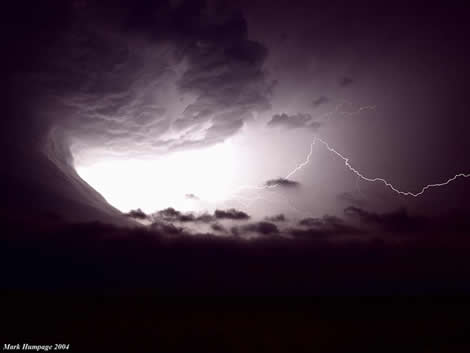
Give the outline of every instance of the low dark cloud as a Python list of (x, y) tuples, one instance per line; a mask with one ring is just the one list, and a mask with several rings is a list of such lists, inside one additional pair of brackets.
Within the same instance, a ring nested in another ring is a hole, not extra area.
[(223, 233), (227, 232), (227, 229), (222, 225), (218, 223), (215, 223), (211, 224), (211, 229), (217, 232), (225, 232)]
[[(244, 241), (242, 237), (189, 236), (180, 228), (165, 224), (156, 224), (151, 228), (121, 228), (99, 223), (70, 225), (39, 234), (37, 230), (22, 230), (16, 224), (11, 230), (3, 224), (1, 239), (7, 246), (0, 249), (0, 258), (4, 287), (40, 287), (60, 289), (65, 288), (127, 290), (143, 288), (169, 294), (240, 294), (304, 294), (327, 293), (331, 294), (360, 293), (364, 294), (383, 293), (470, 293), (466, 272), (469, 264), (468, 251), (470, 244), (468, 237), (462, 237), (458, 243), (443, 245), (432, 238), (403, 250), (402, 246), (388, 245), (375, 239), (331, 244), (324, 241), (327, 231), (293, 230), (294, 239), (266, 236)], [(268, 235), (277, 235), (268, 231), (274, 227), (254, 226), (251, 230), (264, 232)], [(239, 227), (238, 232), (245, 234)]]
[(166, 221), (179, 222), (194, 222), (196, 221), (196, 217), (191, 213), (182, 213), (172, 208), (169, 208), (159, 211), (153, 215), (153, 218), (158, 220), (161, 219)]
[(275, 222), (285, 222), (287, 221), (287, 217), (283, 214), (280, 214), (276, 215), (264, 218), (268, 221)]
[(279, 233), (279, 229), (278, 228), (274, 223), (266, 222), (257, 222), (259, 223), (254, 223), (243, 226), (242, 227), (243, 231), (254, 232), (265, 235), (268, 234), (275, 234)]
[(157, 212), (156, 214), (159, 217), (166, 219), (175, 219), (181, 216), (182, 215), (180, 211), (178, 211), (171, 207), (164, 209)]
[(233, 208), (225, 210), (215, 210), (213, 215), (206, 213), (198, 215), (190, 212), (183, 213), (170, 207), (166, 209), (159, 211), (152, 215), (153, 219), (175, 222), (194, 222), (209, 223), (213, 222), (217, 220), (247, 220), (251, 217), (246, 213), (242, 211), (237, 210)]
[(299, 226), (300, 225), (308, 227), (322, 226), (323, 225), (323, 221), (321, 219), (312, 217), (310, 218), (301, 219), (299, 222)]
[(345, 215), (359, 221), (361, 229), (368, 232), (375, 232), (387, 236), (391, 233), (395, 236), (408, 236), (416, 239), (420, 238), (425, 239), (438, 238), (445, 234), (455, 241), (454, 237), (466, 236), (470, 231), (470, 218), (468, 212), (457, 209), (448, 210), (432, 217), (419, 214), (410, 213), (407, 209), (403, 208), (387, 212), (380, 213), (366, 210), (362, 208), (354, 206), (349, 206), (344, 211)]
[(300, 183), (299, 182), (283, 178), (279, 178), (277, 179), (273, 179), (269, 180), (264, 184), (269, 187), (276, 186), (290, 188), (300, 187)]
[(285, 113), (280, 114), (275, 114), (272, 118), (267, 124), (268, 127), (280, 127), (288, 129), (307, 128), (314, 130), (318, 130), (322, 125), (320, 122), (314, 121), (313, 117), (309, 114), (304, 114), (300, 113), (293, 115), (289, 115)]
[(203, 213), (205, 214), (199, 215), (196, 217), (196, 221), (204, 223), (210, 223), (216, 220), (216, 217), (207, 213)]
[(317, 97), (319, 98), (314, 99), (312, 103), (314, 107), (317, 107), (326, 103), (329, 102), (329, 98), (328, 98), (324, 96)]
[(251, 223), (240, 226), (235, 226), (231, 228), (231, 232), (234, 236), (241, 237), (251, 233), (255, 233), (258, 235), (274, 235), (279, 234), (279, 230), (277, 226), (273, 223), (262, 221), (261, 222)]
[(326, 215), (321, 218), (313, 218), (313, 217), (302, 219), (297, 224), (307, 229), (292, 229), (291, 231), (293, 235), (298, 237), (319, 236), (353, 235), (364, 233), (366, 231), (355, 227), (347, 223), (343, 220), (337, 217), (333, 216)]
[(168, 223), (159, 221), (155, 221), (150, 225), (150, 229), (164, 235), (173, 235), (171, 236), (180, 235), (184, 235), (185, 233), (183, 228), (182, 227), (178, 227), (171, 223)]
[(131, 218), (143, 220), (148, 219), (149, 216), (145, 213), (139, 208), (136, 210), (131, 210), (130, 212), (126, 213), (125, 212), (125, 216), (127, 216)]
[(232, 208), (233, 209), (223, 210), (215, 210), (214, 214), (215, 218), (220, 219), (243, 220), (246, 220), (250, 218), (250, 216), (244, 212), (240, 211), (237, 210)]
[(382, 230), (388, 232), (403, 232), (401, 233), (415, 232), (419, 230), (423, 230), (431, 225), (426, 218), (417, 215), (411, 216), (406, 209), (402, 208), (391, 212), (381, 213), (370, 212), (358, 207), (350, 206), (344, 210), (345, 215), (356, 217), (362, 222), (368, 225), (377, 226)]
[[(302, 220), (305, 226), (281, 232), (290, 237), (280, 237), (276, 225), (269, 222), (256, 222), (232, 228), (232, 236), (218, 236), (214, 234), (189, 234), (185, 229), (164, 221), (155, 222), (150, 226), (119, 227), (99, 222), (75, 224), (59, 222), (55, 217), (46, 228), (30, 223), (1, 220), (0, 268), (5, 288), (91, 289), (95, 290), (130, 291), (138, 288), (168, 294), (305, 294), (446, 293), (470, 293), (467, 277), (470, 244), (468, 215), (455, 211), (436, 220), (424, 235), (406, 243), (386, 242), (382, 232), (370, 233), (363, 237), (344, 221), (330, 216)], [(348, 214), (375, 223), (382, 223), (389, 215), (349, 209)], [(335, 235), (355, 234), (355, 238), (345, 241), (329, 242)], [(224, 231), (213, 223), (213, 229), (218, 232)], [(243, 238), (252, 233), (263, 236)], [(176, 212), (166, 211), (172, 216)]]
[(190, 212), (183, 213), (170, 207), (166, 209), (159, 211), (152, 215), (152, 219), (153, 218), (157, 220), (162, 220), (174, 222), (194, 222), (209, 223), (215, 221), (216, 217), (206, 213), (198, 215)]

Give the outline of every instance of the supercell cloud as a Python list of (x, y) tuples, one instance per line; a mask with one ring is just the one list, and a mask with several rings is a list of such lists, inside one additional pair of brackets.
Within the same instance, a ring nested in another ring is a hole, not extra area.
[[(9, 2), (2, 5), (2, 68), (0, 138), (3, 165), (2, 180), (2, 268), (15, 269), (5, 274), (5, 283), (38, 285), (44, 273), (46, 287), (155, 287), (169, 293), (316, 293), (327, 287), (333, 292), (362, 292), (380, 292), (384, 284), (413, 293), (432, 288), (447, 290), (469, 286), (461, 280), (468, 256), (469, 182), (466, 176), (414, 198), (398, 195), (380, 183), (370, 182), (351, 172), (347, 162), (363, 174), (385, 179), (402, 190), (415, 190), (470, 171), (466, 152), (470, 150), (468, 135), (470, 106), (466, 95), (470, 74), (468, 66), (468, 9), (441, 3), (442, 9), (400, 1), (367, 6), (338, 2), (333, 3), (246, 1), (116, 1), (90, 2), (47, 0), (39, 3)], [(153, 164), (166, 156), (228, 145), (202, 162), (185, 161), (193, 170), (169, 163), (176, 171), (165, 180), (161, 169), (149, 177), (143, 174), (121, 186), (126, 175), (102, 175), (105, 186), (112, 185), (134, 198), (139, 188), (159, 201), (175, 179), (178, 195), (165, 195), (171, 202), (150, 212), (141, 204), (124, 214), (111, 205), (110, 199), (77, 174), (78, 167), (105, 161), (146, 161)], [(319, 143), (312, 147), (314, 136), (325, 140), (344, 156), (343, 160)], [(191, 184), (196, 181), (204, 184), (212, 199)], [(32, 248), (46, 256), (27, 255)], [(152, 187), (143, 186), (144, 177), (151, 179)], [(397, 280), (404, 272), (405, 282)]]

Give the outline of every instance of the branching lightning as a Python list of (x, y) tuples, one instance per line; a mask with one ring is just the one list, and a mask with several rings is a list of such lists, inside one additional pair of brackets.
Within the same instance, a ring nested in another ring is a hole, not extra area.
[(435, 187), (439, 187), (447, 185), (452, 182), (459, 178), (466, 178), (470, 177), (470, 172), (469, 174), (461, 173), (457, 174), (445, 181), (440, 183), (430, 184), (423, 186), (419, 192), (402, 191), (397, 188), (392, 184), (385, 179), (377, 177), (373, 178), (367, 177), (362, 174), (349, 163), (349, 158), (344, 157), (341, 153), (338, 152), (333, 148), (325, 141), (317, 137), (316, 136), (312, 142), (311, 147), (317, 141), (324, 145), (328, 151), (332, 152), (341, 159), (342, 159), (346, 167), (362, 180), (370, 182), (381, 182), (389, 188), (396, 193), (401, 195), (408, 196), (417, 197), (422, 195), (427, 190)]
[[(310, 149), (305, 161), (301, 163), (285, 176), (285, 179), (289, 179), (289, 178), (300, 170), (308, 164), (310, 160), (313, 150), (314, 141), (311, 143), (310, 148)], [(271, 185), (274, 186), (278, 186), (276, 185)]]
[[(461, 173), (457, 174), (445, 181), (439, 183), (429, 184), (422, 187), (420, 191), (416, 192), (406, 191), (401, 190), (385, 179), (378, 177), (371, 178), (364, 175), (351, 165), (348, 158), (344, 156), (333, 148), (324, 140), (318, 137), (314, 137), (313, 141), (311, 142), (309, 151), (305, 160), (297, 166), (285, 176), (285, 180), (291, 177), (307, 165), (310, 161), (313, 151), (313, 147), (317, 142), (321, 144), (329, 151), (341, 159), (349, 170), (354, 173), (359, 180), (370, 182), (380, 182), (396, 193), (404, 196), (419, 197), (427, 190), (432, 188), (445, 186), (459, 178), (469, 178), (470, 174)], [(279, 184), (271, 184), (273, 185), (253, 186), (242, 186), (238, 188), (238, 191), (245, 189), (250, 189), (259, 190), (275, 188), (279, 186)], [(255, 199), (260, 199), (259, 197)]]
[[(330, 152), (341, 159), (346, 167), (356, 176), (356, 187), (360, 193), (359, 181), (376, 182), (380, 182), (397, 194), (416, 198), (424, 194), (429, 189), (445, 186), (460, 178), (470, 178), (470, 173), (459, 173), (450, 178), (445, 181), (437, 183), (424, 185), (418, 192), (406, 191), (401, 190), (385, 179), (378, 177), (369, 177), (364, 175), (350, 164), (350, 159), (346, 157), (329, 145), (329, 143), (319, 137), (314, 137), (310, 145), (308, 153), (304, 161), (299, 164), (286, 175), (283, 179), (289, 179), (298, 172), (309, 164), (313, 153), (313, 147), (317, 142), (322, 145)], [(263, 190), (276, 188), (280, 186), (279, 184), (272, 184), (268, 185), (247, 185), (238, 187), (233, 194), (233, 200), (248, 201), (251, 203), (261, 200), (269, 201), (267, 199), (258, 195), (253, 198), (247, 197), (242, 197), (239, 193), (243, 190), (255, 190), (259, 191)], [(335, 114), (340, 114), (350, 116), (357, 114), (365, 110), (374, 110), (377, 106), (363, 106), (354, 111), (347, 111), (343, 110), (344, 105), (348, 104), (352, 105), (352, 102), (344, 101), (336, 106), (334, 110), (321, 117), (328, 120)], [(289, 202), (289, 205), (297, 211), (300, 211)]]

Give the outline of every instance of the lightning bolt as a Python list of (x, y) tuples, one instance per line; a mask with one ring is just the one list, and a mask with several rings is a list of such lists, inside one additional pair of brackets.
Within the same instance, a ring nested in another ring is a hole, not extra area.
[[(306, 166), (310, 161), (311, 156), (313, 152), (313, 147), (315, 140), (310, 144), (310, 149), (308, 154), (304, 162), (301, 163), (297, 166), (284, 177), (283, 179), (288, 179), (293, 175)], [(279, 186), (279, 183), (272, 183), (274, 184), (260, 186), (246, 185), (240, 186), (236, 189), (235, 194), (243, 190), (250, 189), (255, 190), (259, 190), (270, 189), (275, 188)]]
[[(325, 119), (327, 122), (334, 114), (340, 114), (350, 116), (358, 114), (366, 110), (376, 110), (376, 105), (361, 106), (357, 109), (353, 111), (345, 111), (341, 110), (344, 105), (348, 105), (353, 106), (353, 103), (347, 100), (343, 100), (343, 101), (335, 107), (335, 109), (319, 117)], [(313, 147), (315, 140), (310, 144), (310, 149), (305, 161), (301, 163), (285, 176), (284, 179), (289, 179), (293, 175), (303, 168), (309, 163), (311, 156), (313, 152)], [(246, 185), (238, 187), (234, 193), (235, 194), (243, 190), (250, 189), (255, 190), (259, 190), (275, 188), (279, 186), (279, 184), (272, 184), (270, 185), (258, 186)]]
[(392, 184), (385, 179), (377, 177), (373, 178), (367, 177), (362, 174), (350, 164), (349, 159), (344, 156), (333, 148), (325, 141), (316, 136), (312, 142), (311, 147), (317, 141), (324, 145), (326, 149), (342, 159), (346, 167), (362, 180), (370, 182), (380, 182), (382, 183), (396, 193), (402, 195), (407, 196), (418, 197), (422, 195), (427, 190), (432, 188), (445, 186), (459, 178), (466, 178), (470, 177), (470, 172), (469, 174), (461, 173), (457, 174), (445, 181), (440, 183), (430, 184), (423, 186), (419, 192), (402, 191), (397, 188)]
[[(374, 183), (379, 182), (383, 184), (394, 192), (400, 195), (414, 197), (418, 197), (425, 193), (428, 189), (445, 186), (460, 178), (469, 178), (470, 174), (459, 173), (443, 182), (425, 185), (417, 192), (405, 191), (401, 190), (385, 179), (378, 177), (370, 177), (366, 176), (352, 166), (349, 159), (332, 147), (325, 141), (319, 137), (314, 137), (310, 145), (309, 151), (304, 161), (299, 164), (284, 177), (284, 179), (289, 179), (299, 171), (309, 164), (313, 152), (313, 148), (316, 143), (322, 144), (325, 148), (343, 161), (345, 166), (356, 176), (356, 188), (361, 192), (359, 184), (361, 180)], [(232, 200), (245, 201), (252, 203), (261, 200), (268, 201), (267, 199), (258, 195), (253, 198), (243, 197), (239, 194), (244, 190), (255, 190), (259, 191), (279, 187), (279, 184), (272, 184), (270, 185), (264, 185), (260, 186), (248, 185), (238, 187), (232, 195)], [(350, 116), (357, 114), (365, 110), (374, 110), (377, 106), (362, 106), (354, 111), (345, 111), (341, 110), (345, 104), (353, 104), (348, 101), (344, 101), (336, 106), (334, 110), (322, 116), (328, 120), (335, 114), (340, 114)], [(301, 211), (289, 202), (289, 205), (294, 209), (299, 212)]]
[[(428, 189), (445, 186), (459, 178), (469, 178), (470, 174), (461, 173), (457, 174), (443, 182), (425, 185), (418, 192), (404, 191), (399, 189), (384, 178), (376, 177), (373, 178), (366, 176), (360, 172), (350, 164), (350, 159), (346, 157), (329, 145), (330, 144), (318, 137), (314, 137), (313, 141), (311, 142), (309, 151), (305, 160), (297, 166), (285, 176), (285, 180), (291, 177), (303, 168), (309, 164), (313, 151), (313, 147), (317, 142), (321, 144), (330, 152), (341, 159), (349, 170), (354, 173), (359, 180), (363, 180), (369, 182), (380, 182), (396, 193), (405, 196), (418, 197), (425, 193)], [(238, 188), (238, 192), (244, 189), (250, 189), (259, 190), (275, 188), (279, 186), (279, 184), (272, 184), (274, 185), (252, 186), (242, 186)], [(256, 200), (260, 199), (259, 195)]]
[[(289, 179), (289, 178), (300, 170), (307, 165), (310, 161), (311, 156), (313, 152), (313, 147), (315, 140), (310, 144), (310, 149), (305, 161), (301, 163), (285, 176), (285, 179)], [(274, 186), (272, 187), (279, 185), (277, 184), (271, 186)]]

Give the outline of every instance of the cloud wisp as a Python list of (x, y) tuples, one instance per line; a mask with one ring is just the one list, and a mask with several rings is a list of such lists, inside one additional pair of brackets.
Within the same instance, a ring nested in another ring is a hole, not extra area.
[(302, 114), (300, 113), (292, 115), (289, 115), (285, 113), (280, 114), (275, 114), (272, 118), (267, 124), (267, 126), (272, 128), (277, 127), (288, 129), (297, 129), (304, 128), (310, 129), (316, 131), (323, 125), (319, 122), (314, 120), (310, 114)]

